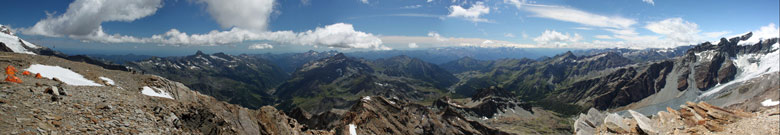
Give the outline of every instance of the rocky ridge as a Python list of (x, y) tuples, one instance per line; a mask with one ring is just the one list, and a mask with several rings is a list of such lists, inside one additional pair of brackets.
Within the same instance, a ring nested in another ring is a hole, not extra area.
[[(585, 114), (580, 114), (573, 126), (576, 134), (581, 134), (585, 135), (590, 134), (776, 134), (780, 133), (776, 126), (780, 123), (780, 110), (776, 107), (768, 107), (760, 111), (753, 113), (744, 112), (740, 110), (725, 109), (702, 102), (696, 103), (688, 102), (684, 105), (681, 105), (677, 110), (667, 107), (667, 111), (660, 111), (653, 115), (649, 118), (641, 113), (629, 110), (630, 117), (624, 117), (614, 113), (603, 112), (592, 109)], [(746, 123), (756, 124), (749, 127)]]

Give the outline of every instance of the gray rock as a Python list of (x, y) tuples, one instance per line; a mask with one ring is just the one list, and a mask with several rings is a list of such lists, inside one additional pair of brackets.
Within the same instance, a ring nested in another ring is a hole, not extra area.
[(659, 132), (658, 128), (654, 125), (656, 125), (656, 122), (652, 120), (651, 120), (644, 115), (635, 111), (631, 110), (628, 110), (628, 111), (632, 116), (639, 126), (642, 131), (649, 134), (658, 134)]
[(592, 135), (596, 133), (595, 131), (595, 127), (590, 122), (586, 122), (588, 121), (586, 117), (588, 116), (584, 114), (580, 114), (579, 118), (576, 121), (575, 119), (574, 127), (574, 131), (576, 135)]
[(607, 128), (608, 129), (617, 133), (627, 133), (629, 130), (630, 129), (628, 125), (623, 121), (623, 117), (620, 116), (614, 113), (611, 113), (607, 115), (604, 120), (604, 124)]
[(45, 90), (45, 93), (51, 94), (57, 96), (61, 95), (60, 94), (58, 87), (54, 86), (51, 86)]
[(587, 113), (587, 116), (589, 116), (585, 118), (589, 119), (587, 120), (593, 124), (593, 126), (597, 127), (603, 124), (603, 121), (606, 116), (606, 114), (599, 111), (594, 108), (590, 108)]

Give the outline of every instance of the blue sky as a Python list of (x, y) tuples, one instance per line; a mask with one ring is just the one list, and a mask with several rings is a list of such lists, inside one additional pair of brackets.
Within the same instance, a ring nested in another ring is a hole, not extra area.
[(312, 50), (362, 51), (367, 50), (399, 50), (465, 46), (539, 48), (642, 48), (671, 47), (698, 43), (749, 32), (763, 30), (776, 38), (780, 7), (777, 0), (711, 1), (677, 0), (666, 1), (652, 0), (554, 0), (550, 1), (498, 0), (476, 1), (452, 0), (234, 0), (140, 0), (136, 1), (86, 0), (47, 1), (41, 0), (26, 0), (22, 1), (6, 1), (0, 11), (0, 24), (8, 25), (15, 29), (19, 36), (31, 42), (72, 53), (85, 53), (173, 55), (186, 55), (195, 51), (239, 53), (294, 52)]

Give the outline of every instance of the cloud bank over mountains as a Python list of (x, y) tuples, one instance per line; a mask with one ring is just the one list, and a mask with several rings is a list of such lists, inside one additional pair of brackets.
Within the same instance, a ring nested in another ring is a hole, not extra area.
[(391, 49), (382, 44), (381, 40), (376, 35), (355, 30), (351, 24), (339, 23), (328, 25), (303, 32), (283, 31), (267, 31), (269, 17), (273, 11), (274, 0), (199, 0), (198, 3), (206, 4), (206, 11), (224, 28), (230, 28), (230, 30), (222, 31), (215, 30), (202, 34), (189, 34), (178, 30), (174, 28), (162, 34), (156, 34), (150, 37), (139, 37), (117, 34), (109, 34), (104, 32), (101, 23), (114, 21), (129, 22), (152, 15), (163, 6), (162, 0), (129, 0), (125, 1), (103, 0), (77, 0), (70, 4), (65, 13), (58, 16), (50, 15), (46, 18), (37, 22), (33, 27), (21, 29), (23, 33), (29, 35), (38, 35), (50, 37), (67, 37), (80, 40), (110, 43), (144, 43), (179, 46), (184, 45), (202, 45), (209, 46), (238, 43), (246, 41), (265, 40), (283, 43), (302, 45), (335, 47), (342, 48), (358, 48), (384, 50)]

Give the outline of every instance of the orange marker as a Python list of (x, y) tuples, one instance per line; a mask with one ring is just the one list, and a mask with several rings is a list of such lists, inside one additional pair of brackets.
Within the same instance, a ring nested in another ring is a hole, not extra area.
[(12, 66), (10, 65), (8, 66), (7, 66), (5, 70), (7, 75), (11, 75), (16, 74), (14, 73), (18, 71)]

